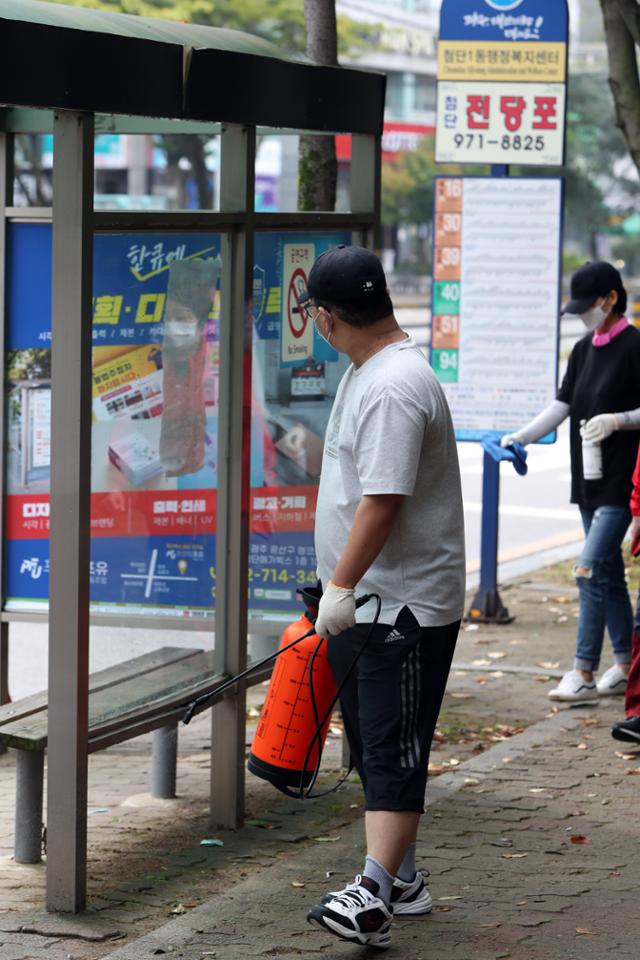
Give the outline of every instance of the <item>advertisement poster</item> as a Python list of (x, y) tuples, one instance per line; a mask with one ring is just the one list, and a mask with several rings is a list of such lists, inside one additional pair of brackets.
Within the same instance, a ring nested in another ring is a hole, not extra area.
[[(91, 611), (199, 617), (211, 616), (215, 608), (215, 539), (216, 521), (220, 238), (214, 234), (96, 235), (94, 250)], [(306, 248), (311, 256), (350, 238), (348, 234), (308, 236), (266, 234), (257, 236), (254, 276), (254, 361), (251, 453), (252, 525), (250, 549), (250, 616), (259, 619), (279, 619), (297, 608), (295, 588), (315, 579), (313, 525), (324, 430), (344, 363), (312, 330), (305, 332), (306, 351), (298, 362), (283, 364), (282, 308), (292, 279), (290, 247)], [(8, 445), (6, 480), (5, 608), (13, 610), (41, 609), (47, 604), (50, 458), (51, 361), (51, 228), (41, 224), (14, 224), (9, 228), (7, 373)], [(314, 389), (300, 390), (300, 373), (310, 374), (319, 370)]]
[(569, 23), (566, 0), (442, 0), (438, 52), (438, 99), (436, 142), (436, 161), (441, 162), (491, 164), (562, 165), (564, 158)]
[[(559, 341), (559, 317), (562, 205), (562, 181), (557, 178), (527, 178), (509, 179), (438, 177), (435, 183), (436, 228), (435, 233), (431, 363), (448, 396), (458, 440), (479, 440), (492, 431), (499, 437), (531, 419), (555, 398)], [(523, 382), (523, 362), (528, 374)]]

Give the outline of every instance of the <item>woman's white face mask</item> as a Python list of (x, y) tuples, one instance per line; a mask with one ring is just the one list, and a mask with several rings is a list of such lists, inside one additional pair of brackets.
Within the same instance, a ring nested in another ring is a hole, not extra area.
[(595, 305), (584, 313), (580, 315), (580, 317), (587, 331), (590, 332), (594, 331), (604, 323), (608, 316), (610, 311), (603, 308), (603, 305)]

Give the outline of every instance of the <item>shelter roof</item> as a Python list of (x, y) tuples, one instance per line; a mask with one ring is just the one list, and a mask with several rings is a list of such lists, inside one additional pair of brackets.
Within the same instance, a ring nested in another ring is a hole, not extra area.
[(237, 122), (304, 129), (366, 133), (381, 133), (385, 80), (382, 75), (360, 70), (316, 65), (300, 57), (288, 54), (266, 40), (239, 31), (112, 13), (32, 0), (0, 0), (0, 103), (12, 106), (34, 106), (104, 113), (208, 121)]

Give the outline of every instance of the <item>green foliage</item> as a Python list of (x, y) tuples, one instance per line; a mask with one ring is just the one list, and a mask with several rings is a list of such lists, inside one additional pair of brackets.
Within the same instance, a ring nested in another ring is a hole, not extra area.
[(613, 256), (617, 259), (625, 261), (625, 273), (629, 276), (640, 276), (640, 236), (628, 236), (622, 238), (615, 243), (612, 248)]
[(433, 182), (436, 175), (457, 175), (472, 174), (480, 176), (488, 173), (488, 168), (482, 166), (474, 167), (446, 164), (436, 164), (435, 159), (435, 143), (433, 135), (423, 138), (416, 150), (401, 155), (397, 160), (384, 163), (382, 169), (382, 188), (381, 221), (386, 226), (394, 226), (401, 223), (412, 224), (430, 223), (433, 216)]
[[(302, 0), (47, 0), (47, 2), (58, 3), (112, 12), (174, 20), (243, 31), (276, 43), (286, 51), (296, 53), (305, 52), (306, 33)], [(338, 17), (339, 49), (341, 53), (361, 50), (364, 42), (360, 35), (360, 27), (345, 17)]]

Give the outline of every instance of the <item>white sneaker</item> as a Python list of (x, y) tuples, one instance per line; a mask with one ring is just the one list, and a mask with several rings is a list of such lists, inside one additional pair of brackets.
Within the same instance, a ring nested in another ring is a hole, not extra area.
[(431, 895), (425, 883), (423, 875), (419, 870), (412, 881), (404, 881), (396, 876), (393, 883), (391, 901), (394, 917), (405, 915), (420, 915), (430, 913), (434, 907)]
[[(422, 915), (432, 912), (433, 904), (431, 895), (425, 883), (425, 876), (428, 876), (428, 871), (423, 872), (417, 871), (413, 881), (406, 882), (395, 876), (391, 896), (391, 903), (394, 917), (405, 915)], [(343, 889), (330, 892), (323, 896), (320, 902), (324, 905), (350, 891), (356, 890), (359, 885), (359, 880), (346, 885)]]
[[(309, 912), (307, 916), (308, 921), (317, 923), (329, 932), (342, 939), (365, 946), (388, 950), (391, 940), (389, 929), (393, 918), (393, 913), (386, 903), (376, 895), (377, 884), (365, 877), (356, 877), (356, 882), (337, 896), (324, 903), (316, 904)], [(362, 880), (371, 885), (371, 889), (363, 885)]]
[(600, 696), (621, 696), (625, 694), (627, 685), (627, 677), (618, 664), (614, 664), (597, 680), (597, 691)]
[(598, 701), (598, 690), (594, 681), (589, 682), (584, 679), (578, 670), (574, 669), (565, 673), (558, 686), (549, 692), (548, 697), (553, 700), (577, 703)]

